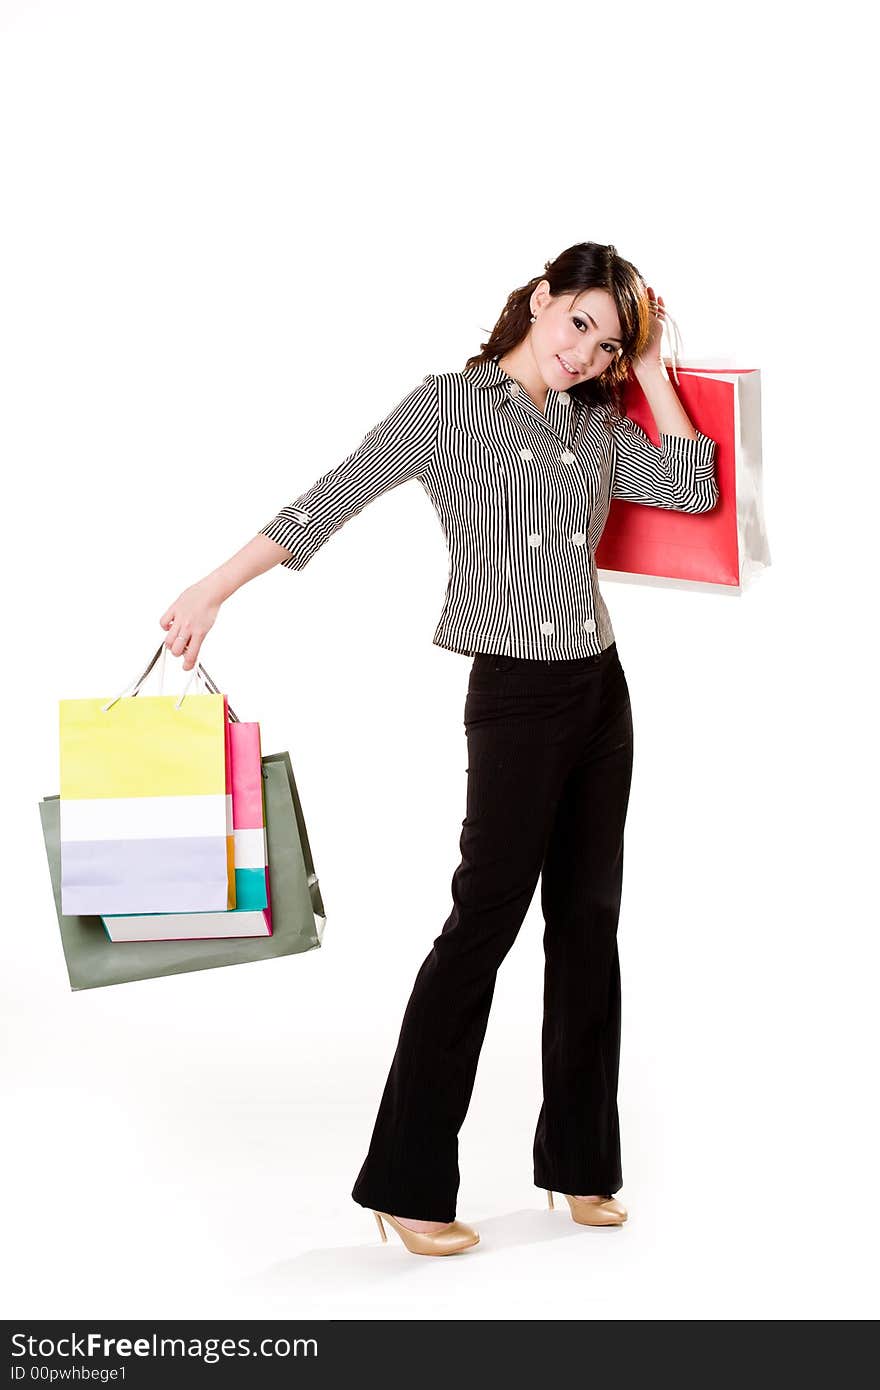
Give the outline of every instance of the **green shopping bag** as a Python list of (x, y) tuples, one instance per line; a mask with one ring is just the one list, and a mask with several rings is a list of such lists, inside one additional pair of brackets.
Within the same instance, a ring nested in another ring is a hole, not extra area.
[(60, 802), (58, 794), (41, 799), (40, 814), (59, 927), (70, 983), (73, 991), (305, 952), (321, 946), (326, 916), (288, 752), (263, 756), (262, 762), (266, 801), (266, 824), (273, 933), (270, 937), (131, 942), (111, 942), (100, 916), (69, 916), (61, 913)]

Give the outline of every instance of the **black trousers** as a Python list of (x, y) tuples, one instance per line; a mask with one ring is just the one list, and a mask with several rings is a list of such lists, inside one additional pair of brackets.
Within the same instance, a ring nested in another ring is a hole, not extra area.
[(471, 667), (464, 718), (468, 750), (467, 806), (460, 840), (461, 860), (452, 877), (453, 909), (418, 972), (376, 1119), (369, 1150), (351, 1193), (357, 1203), (407, 1218), (447, 1222), (455, 1218), (459, 1183), (458, 1135), (470, 1101), (499, 967), (514, 941), (541, 878), (545, 963), (542, 1044), (543, 1099), (533, 1144), (534, 1185), (572, 1194), (614, 1193), (622, 1184), (617, 1096), (621, 1016), (617, 929), (622, 887), (624, 827), (631, 785), (633, 737), (629, 691), (614, 642), (597, 657), (555, 661), (477, 654)]

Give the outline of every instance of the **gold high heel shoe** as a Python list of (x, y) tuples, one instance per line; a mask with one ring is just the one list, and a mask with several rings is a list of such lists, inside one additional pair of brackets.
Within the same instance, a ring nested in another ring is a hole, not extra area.
[(404, 1245), (411, 1253), (426, 1255), (452, 1255), (479, 1243), (480, 1237), (476, 1230), (455, 1220), (436, 1233), (421, 1233), (413, 1231), (403, 1225), (390, 1214), (373, 1210), (383, 1242), (388, 1241), (383, 1225), (383, 1218), (390, 1224), (400, 1237)]
[[(614, 1197), (608, 1197), (599, 1202), (588, 1202), (568, 1194), (564, 1194), (568, 1202), (573, 1220), (579, 1224), (598, 1226), (618, 1226), (626, 1222), (628, 1213), (624, 1205)], [(552, 1211), (554, 1207), (552, 1190), (548, 1190), (548, 1205)]]

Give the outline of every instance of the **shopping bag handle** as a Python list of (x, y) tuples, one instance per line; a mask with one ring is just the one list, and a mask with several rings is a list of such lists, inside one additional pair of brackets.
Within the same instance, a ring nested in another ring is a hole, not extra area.
[(671, 364), (676, 385), (680, 385), (677, 369), (679, 364), (682, 344), (681, 336), (677, 324), (667, 310), (664, 317), (664, 326), (668, 328), (672, 346)]
[[(130, 692), (130, 698), (136, 697), (141, 687), (161, 656), (160, 679), (160, 689), (164, 689), (164, 681), (167, 647), (163, 641), (141, 676), (117, 696), (102, 707), (102, 712), (106, 712), (121, 698)], [(210, 692), (219, 696), (222, 692), (201, 664), (197, 663), (184, 689), (175, 705), (175, 710), (179, 709), (185, 696), (194, 680), (202, 679)], [(238, 717), (227, 703), (228, 718), (233, 722), (240, 722)]]
[[(107, 712), (124, 696), (135, 697), (138, 693), (143, 683), (161, 656), (162, 660), (160, 671), (160, 683), (164, 687), (164, 678), (166, 654), (166, 646), (164, 641), (157, 650), (147, 667), (136, 681), (125, 687), (118, 695), (101, 707), (101, 712)], [(192, 683), (199, 676), (198, 666), (193, 669), (189, 680), (175, 705), (175, 710), (179, 709)]]
[[(203, 666), (199, 663), (196, 668), (197, 672), (206, 685), (210, 693), (217, 695), (224, 694), (209, 675)], [(227, 700), (227, 711), (230, 722), (241, 722), (230, 706)]]
[[(210, 676), (202, 664), (198, 662), (195, 672), (196, 678), (203, 680), (209, 692), (218, 695), (224, 694)], [(160, 674), (159, 681), (160, 694), (164, 689), (164, 680), (167, 646), (163, 643), (161, 651), (162, 668)], [(227, 702), (227, 712), (232, 722), (240, 722), (239, 718), (229, 707)], [(155, 656), (144, 674), (148, 675), (156, 659)], [(138, 684), (142, 684), (143, 676)]]

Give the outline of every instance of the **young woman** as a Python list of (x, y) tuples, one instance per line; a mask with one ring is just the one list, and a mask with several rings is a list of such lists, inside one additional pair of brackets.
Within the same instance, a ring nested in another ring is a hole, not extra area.
[[(222, 602), (242, 584), (277, 565), (300, 571), (332, 534), (373, 499), (410, 478), (418, 478), (437, 510), (450, 553), (449, 582), (434, 643), (473, 657), (464, 713), (469, 765), (460, 862), (452, 878), (453, 908), (417, 975), (365, 1158), (351, 1196), (374, 1212), (384, 1241), (384, 1216), (413, 1253), (451, 1255), (479, 1243), (477, 1231), (457, 1221), (458, 1135), (469, 1104), (499, 966), (512, 945), (541, 877), (545, 962), (542, 1056), (543, 1098), (532, 1149), (535, 1185), (564, 1193), (576, 1222), (620, 1226), (628, 1213), (613, 1195), (622, 1183), (617, 1103), (620, 1028), (620, 981), (617, 934), (633, 747), (630, 699), (593, 557), (613, 498), (697, 513), (716, 505), (714, 442), (692, 426), (665, 372), (660, 353), (664, 304), (612, 245), (576, 244), (545, 265), (545, 272), (511, 294), (486, 344), (458, 371), (427, 375), (346, 459), (281, 511), (234, 557), (180, 595), (160, 619), (167, 647), (191, 670)], [(660, 436), (659, 448), (619, 410), (621, 385), (632, 370), (646, 395)]]

